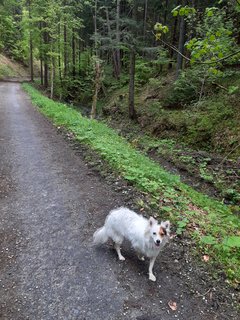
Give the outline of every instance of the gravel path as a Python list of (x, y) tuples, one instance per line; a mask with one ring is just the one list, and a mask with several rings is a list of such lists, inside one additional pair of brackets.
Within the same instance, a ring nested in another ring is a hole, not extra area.
[[(175, 319), (188, 320), (237, 319), (237, 314), (230, 305), (231, 297), (210, 283), (206, 283), (207, 273), (202, 269), (196, 270), (189, 255), (187, 247), (176, 240), (167, 247), (157, 261), (154, 268), (157, 279), (156, 283), (149, 282), (147, 275), (148, 262), (139, 262), (130, 248), (126, 246), (122, 249), (127, 258), (125, 262), (118, 262), (110, 243), (98, 249), (92, 246), (92, 235), (96, 228), (101, 225), (110, 209), (124, 204), (124, 196), (115, 191), (113, 187), (92, 171), (83, 160), (71, 147), (48, 121), (32, 107), (28, 97), (17, 83), (0, 83), (0, 253), (0, 319), (15, 320), (51, 320), (76, 320), (108, 320), (113, 319), (164, 320)], [(177, 302), (177, 311), (172, 311), (168, 305), (169, 300)]]

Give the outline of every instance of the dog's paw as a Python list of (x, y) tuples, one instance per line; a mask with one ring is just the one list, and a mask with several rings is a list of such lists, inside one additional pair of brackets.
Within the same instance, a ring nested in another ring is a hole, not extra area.
[(121, 256), (119, 258), (120, 261), (125, 261), (125, 257)]
[(144, 256), (138, 256), (138, 259), (141, 261), (145, 261), (145, 260)]
[(149, 274), (149, 280), (156, 282), (154, 281), (156, 281), (156, 277), (152, 274)]

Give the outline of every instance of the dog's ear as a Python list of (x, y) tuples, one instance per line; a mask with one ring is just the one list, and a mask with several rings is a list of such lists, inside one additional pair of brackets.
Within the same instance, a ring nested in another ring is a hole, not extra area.
[(157, 221), (152, 217), (150, 217), (149, 220), (149, 225), (152, 226), (155, 224), (157, 224)]
[(164, 226), (167, 231), (169, 232), (170, 230), (170, 220), (169, 222), (168, 220), (164, 222)]

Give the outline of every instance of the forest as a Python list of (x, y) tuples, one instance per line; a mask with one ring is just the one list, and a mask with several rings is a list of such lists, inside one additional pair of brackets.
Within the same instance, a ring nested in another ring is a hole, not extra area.
[(1, 51), (16, 60), (29, 66), (31, 79), (40, 78), (41, 85), (50, 90), (51, 95), (65, 101), (74, 100), (90, 102), (94, 92), (104, 96), (109, 95), (109, 91), (129, 85), (129, 117), (133, 118), (137, 117), (134, 101), (134, 90), (148, 84), (150, 89), (159, 89), (164, 86), (162, 78), (172, 75), (174, 86), (163, 102), (165, 107), (183, 106), (191, 102), (200, 101), (209, 94), (209, 90), (225, 90), (229, 95), (238, 92), (238, 86), (233, 81), (224, 87), (221, 83), (224, 79), (235, 75), (239, 66), (239, 44), (240, 40), (239, 21), (239, 0), (201, 1), (173, 1), (169, 0), (161, 1), (80, 1), (68, 0), (62, 1), (14, 0), (6, 1), (2, 0), (0, 4), (1, 25), (0, 44)]
[[(195, 176), (206, 184), (214, 184), (214, 189), (208, 193), (220, 195), (227, 202), (239, 203), (239, 165), (235, 162), (239, 159), (240, 151), (239, 125), (240, 121), (239, 103), (240, 87), (239, 65), (240, 55), (240, 5), (238, 0), (202, 1), (170, 1), (72, 1), (31, 0), (27, 1), (12, 0), (8, 1), (1, 0), (0, 5), (0, 50), (5, 55), (29, 68), (30, 79), (50, 97), (79, 107), (83, 112), (93, 118), (102, 117), (109, 120), (110, 125), (117, 127), (125, 137), (134, 142), (137, 147), (155, 155), (159, 153), (176, 166)], [(139, 137), (139, 129), (153, 137), (153, 141), (144, 143)], [(5, 69), (0, 69), (0, 77), (10, 72), (7, 68), (7, 64), (3, 63)], [(222, 160), (205, 153), (210, 151), (220, 155)], [(154, 138), (161, 138), (161, 142), (157, 142)]]
[[(33, 86), (24, 85), (36, 105), (60, 127), (63, 125), (77, 136), (80, 142), (90, 145), (118, 172), (131, 184), (152, 195), (145, 198), (148, 207), (170, 214), (172, 206), (181, 213), (186, 209), (180, 208), (173, 186), (178, 183), (182, 193), (195, 201), (196, 207), (179, 197), (188, 208), (189, 216), (178, 214), (176, 224), (179, 235), (189, 227), (202, 247), (206, 245), (208, 254), (214, 253), (226, 267), (225, 272), (234, 285), (239, 284), (239, 239), (238, 223), (240, 196), (240, 17), (240, 0), (118, 0), (114, 1), (94, 0), (0, 0), (0, 62), (4, 56), (27, 69)], [(142, 158), (143, 153), (165, 168), (179, 175), (186, 184), (218, 201), (212, 203), (173, 178), (164, 177), (165, 181), (159, 184), (161, 172)], [(198, 222), (200, 226), (206, 222), (203, 210), (213, 210), (209, 218), (208, 234), (199, 234), (193, 220)], [(16, 76), (10, 65), (0, 64), (0, 79)], [(116, 157), (123, 147), (119, 137), (124, 137), (139, 154), (127, 149), (124, 157)], [(218, 220), (218, 213), (227, 226), (219, 241), (221, 224), (213, 229), (209, 222)], [(78, 128), (79, 119), (76, 112), (86, 116)], [(48, 98), (62, 104), (55, 109)], [(116, 145), (108, 147), (108, 143), (112, 138)], [(71, 106), (71, 111), (64, 110), (64, 105)], [(36, 89), (44, 93), (45, 97), (40, 97)], [(103, 129), (102, 123), (114, 129)], [(159, 188), (164, 188), (163, 194), (159, 195)], [(142, 169), (133, 169), (137, 163)], [(144, 175), (151, 167), (149, 176)], [(138, 206), (143, 207), (143, 202), (139, 201)], [(232, 236), (227, 238), (228, 231)]]

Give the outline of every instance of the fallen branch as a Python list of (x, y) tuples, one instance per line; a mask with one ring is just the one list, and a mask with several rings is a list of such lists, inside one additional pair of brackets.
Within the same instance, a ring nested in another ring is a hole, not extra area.
[(221, 85), (214, 82), (211, 83), (214, 85), (215, 85), (221, 89), (222, 89), (228, 92), (228, 89), (225, 87)]
[(199, 294), (201, 293), (197, 292), (198, 296), (197, 294), (198, 297), (203, 297), (207, 295), (211, 290), (211, 288), (207, 290), (204, 294)]
[(223, 159), (217, 167), (219, 168), (221, 165), (222, 167), (222, 165), (226, 159), (227, 159), (229, 155), (239, 147), (240, 147), (240, 144), (239, 144), (233, 148)]

